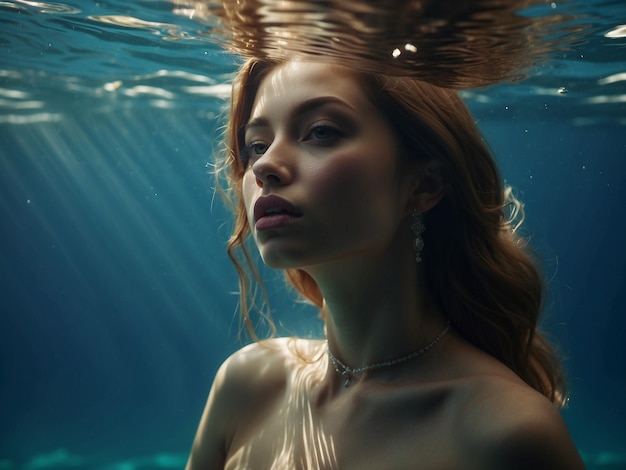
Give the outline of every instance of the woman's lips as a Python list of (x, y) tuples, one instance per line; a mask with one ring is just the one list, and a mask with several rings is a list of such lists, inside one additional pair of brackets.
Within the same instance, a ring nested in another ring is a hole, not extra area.
[(272, 214), (261, 217), (255, 224), (255, 229), (258, 231), (264, 231), (278, 228), (283, 226), (299, 218), (300, 216), (284, 213), (275, 213), (277, 214)]
[(302, 215), (298, 209), (291, 203), (284, 199), (274, 195), (260, 196), (254, 206), (254, 217), (256, 230), (261, 231), (277, 228), (293, 221)]

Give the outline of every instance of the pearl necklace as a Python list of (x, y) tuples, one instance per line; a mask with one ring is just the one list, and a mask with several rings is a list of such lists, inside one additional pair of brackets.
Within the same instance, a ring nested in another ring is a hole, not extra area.
[(445, 327), (435, 338), (432, 342), (418, 350), (404, 356), (392, 360), (380, 362), (354, 369), (344, 364), (332, 354), (328, 346), (328, 341), (326, 345), (326, 352), (336, 371), (338, 373), (346, 379), (344, 384), (346, 388), (350, 386), (353, 376), (355, 376), (369, 370), (377, 369), (394, 366), (407, 361), (417, 358), (431, 349), (449, 332), (450, 322), (447, 320)]

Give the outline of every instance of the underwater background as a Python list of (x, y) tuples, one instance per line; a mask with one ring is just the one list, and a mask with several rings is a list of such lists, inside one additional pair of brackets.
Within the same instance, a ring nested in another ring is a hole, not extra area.
[[(230, 228), (230, 215), (215, 192), (210, 163), (218, 145), (235, 60), (201, 32), (202, 26), (167, 1), (70, 1), (60, 4), (18, 0), (0, 2), (0, 470), (59, 468), (122, 470), (183, 467), (215, 372), (220, 363), (247, 340), (238, 338), (237, 277), (224, 251)], [(542, 324), (564, 355), (572, 396), (563, 414), (589, 469), (626, 469), (626, 206), (626, 6), (623, 1), (582, 1), (563, 4), (588, 26), (586, 37), (548, 63), (538, 66), (525, 81), (462, 92), (506, 178), (526, 205), (527, 219), (522, 229), (543, 259), (550, 290)], [(322, 331), (315, 312), (292, 297), (284, 297), (281, 275), (264, 270), (274, 315), (282, 334), (318, 335)]]

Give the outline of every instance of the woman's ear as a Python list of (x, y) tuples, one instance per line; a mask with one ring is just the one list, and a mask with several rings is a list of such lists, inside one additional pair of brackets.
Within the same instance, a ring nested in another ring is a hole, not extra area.
[(423, 214), (437, 205), (446, 194), (446, 187), (440, 167), (436, 162), (432, 161), (425, 164), (420, 171), (420, 176), (417, 184), (412, 193), (412, 208), (418, 208)]

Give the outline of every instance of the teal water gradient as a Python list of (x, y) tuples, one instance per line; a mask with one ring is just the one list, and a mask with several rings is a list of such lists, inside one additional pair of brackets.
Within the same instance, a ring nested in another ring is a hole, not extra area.
[[(169, 2), (127, 2), (55, 4), (57, 11), (45, 12), (31, 2), (2, 2), (0, 12), (0, 196), (0, 469), (68, 468), (87, 469), (182, 468), (215, 370), (222, 360), (239, 347), (235, 274), (223, 250), (230, 228), (230, 216), (215, 195), (208, 165), (218, 140), (233, 61), (200, 36), (195, 22), (172, 13)], [(539, 70), (526, 82), (464, 93), (506, 177), (526, 204), (527, 220), (523, 229), (544, 259), (551, 290), (543, 325), (562, 347), (573, 393), (565, 417), (589, 468), (626, 468), (626, 406), (621, 399), (626, 388), (625, 312), (626, 254), (623, 244), (626, 177), (625, 82), (624, 39), (605, 39), (602, 32), (612, 29), (618, 2), (594, 2), (600, 18), (589, 43), (562, 60)], [(282, 293), (282, 279), (268, 271), (271, 302), (283, 332), (307, 335), (321, 331), (315, 313)], [(135, 27), (107, 24), (92, 17), (117, 14), (170, 26)]]

